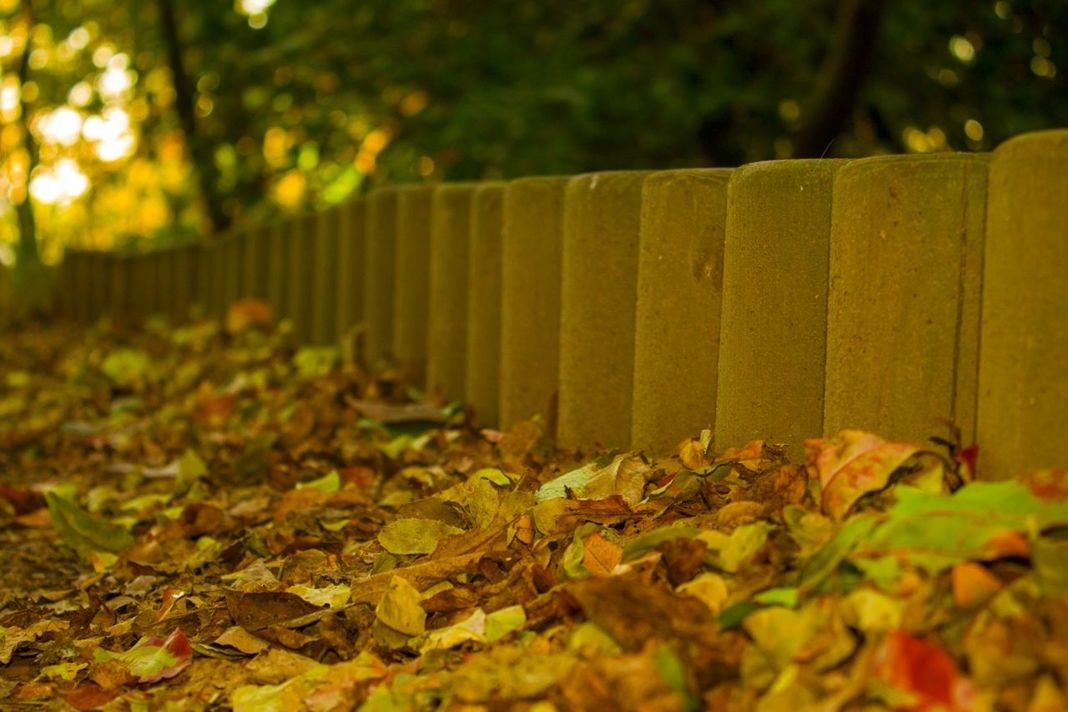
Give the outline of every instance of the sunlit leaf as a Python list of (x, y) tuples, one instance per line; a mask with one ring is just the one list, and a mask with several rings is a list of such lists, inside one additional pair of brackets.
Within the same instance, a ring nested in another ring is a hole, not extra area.
[(121, 653), (113, 653), (103, 650), (97, 650), (94, 659), (98, 662), (115, 661), (122, 665), (137, 683), (148, 684), (176, 676), (192, 663), (192, 650), (183, 632), (176, 628), (166, 639), (153, 636), (141, 638), (131, 649)]
[(422, 634), (425, 630), (426, 612), (421, 605), (421, 597), (418, 591), (401, 576), (393, 576), (390, 580), (388, 589), (376, 608), (376, 616), (379, 621), (393, 630), (408, 636), (414, 636)]
[(380, 544), (390, 553), (399, 555), (422, 554), (432, 553), (437, 547), (439, 541), (444, 537), (460, 534), (463, 530), (436, 520), (408, 518), (395, 520), (382, 527), (377, 538)]

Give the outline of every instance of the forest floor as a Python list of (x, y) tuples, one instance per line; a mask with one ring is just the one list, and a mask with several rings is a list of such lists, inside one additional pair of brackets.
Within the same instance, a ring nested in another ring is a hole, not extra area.
[(705, 432), (682, 444), (672, 457), (654, 461), (637, 452), (564, 452), (549, 447), (536, 421), (504, 433), (477, 429), (462, 408), (420, 401), (389, 371), (372, 378), (330, 348), (291, 348), (285, 330), (272, 330), (262, 304), (235, 304), (226, 321), (173, 328), (154, 321), (135, 333), (100, 324), (86, 331), (61, 324), (32, 326), (0, 335), (0, 709), (201, 710), (758, 710), (997, 709), (1037, 712), (1068, 709), (1068, 470), (1046, 471), (1003, 482), (973, 482), (976, 450), (947, 442), (896, 444), (857, 430), (806, 443), (807, 463), (788, 463), (777, 446), (759, 442), (717, 455)]

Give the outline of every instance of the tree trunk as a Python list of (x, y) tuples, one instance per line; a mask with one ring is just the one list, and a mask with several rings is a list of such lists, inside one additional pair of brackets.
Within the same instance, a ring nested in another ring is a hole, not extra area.
[(854, 107), (862, 86), (869, 73), (876, 48), (883, 9), (884, 0), (845, 0), (841, 3), (833, 44), (822, 65), (814, 89), (802, 111), (801, 124), (793, 136), (794, 157), (816, 157), (825, 155), (834, 139), (841, 131)]
[(29, 179), (38, 163), (39, 157), (36, 142), (30, 129), (29, 106), (21, 90), (29, 80), (29, 61), (32, 50), (32, 32), (34, 21), (33, 0), (21, 0), (21, 13), (27, 29), (27, 39), (24, 50), (19, 62), (17, 73), (20, 90), (20, 121), (24, 148), (27, 154), (26, 181), (26, 197), (17, 207), (19, 238), (17, 250), (17, 262), (19, 266), (31, 267), (40, 262), (33, 207), (29, 193)]
[[(24, 148), (27, 155), (26, 178), (26, 195), (16, 208), (19, 235), (14, 276), (14, 300), (19, 312), (31, 314), (39, 313), (47, 309), (50, 302), (51, 284), (41, 259), (37, 237), (34, 209), (29, 191), (29, 181), (39, 161), (39, 153), (30, 125), (28, 103), (20, 90), (20, 120)], [(32, 31), (35, 19), (33, 0), (21, 0), (21, 14), (27, 29), (27, 41), (18, 65), (17, 73), (20, 89), (29, 81)]]
[(210, 225), (210, 233), (215, 234), (224, 230), (229, 226), (230, 220), (223, 208), (223, 201), (218, 189), (218, 175), (211, 146), (202, 137), (197, 127), (194, 86), (187, 75), (177, 21), (172, 0), (158, 0), (158, 6), (162, 31), (175, 91), (176, 108), (186, 141), (187, 150), (192, 163), (201, 196)]

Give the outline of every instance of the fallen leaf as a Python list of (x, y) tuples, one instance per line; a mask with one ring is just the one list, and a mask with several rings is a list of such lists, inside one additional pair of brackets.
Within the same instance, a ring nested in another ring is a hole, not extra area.
[(46, 498), (54, 527), (66, 544), (82, 555), (87, 555), (92, 551), (104, 551), (116, 553), (124, 551), (133, 545), (134, 539), (123, 527), (98, 519), (68, 500), (48, 491)]
[(416, 636), (425, 632), (426, 613), (421, 604), (421, 595), (413, 586), (400, 576), (393, 576), (390, 580), (389, 587), (376, 608), (375, 613), (378, 620), (391, 629), (407, 636)]
[(463, 533), (462, 529), (445, 524), (437, 520), (408, 518), (395, 520), (382, 527), (377, 537), (378, 541), (386, 551), (397, 555), (430, 554), (436, 549), (440, 540), (447, 536), (453, 536)]
[(132, 681), (142, 684), (149, 684), (177, 676), (190, 665), (192, 658), (192, 648), (181, 629), (175, 629), (165, 640), (156, 636), (143, 637), (130, 649), (119, 654), (104, 650), (97, 650), (94, 657), (94, 667), (101, 663), (111, 663), (120, 665), (126, 672)]

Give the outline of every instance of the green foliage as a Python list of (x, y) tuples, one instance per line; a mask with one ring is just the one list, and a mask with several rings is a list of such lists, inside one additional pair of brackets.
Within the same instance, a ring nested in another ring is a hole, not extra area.
[[(374, 183), (431, 179), (466, 179), (573, 173), (598, 169), (727, 165), (792, 155), (791, 137), (805, 115), (837, 28), (838, 1), (727, 3), (711, 0), (589, 0), (580, 4), (554, 0), (518, 0), (490, 3), (467, 0), (322, 0), (312, 3), (279, 0), (249, 17), (245, 3), (175, 3), (181, 50), (195, 106), (197, 149), (180, 153), (211, 179), (201, 186), (188, 177), (161, 181), (167, 212), (157, 205), (158, 220), (132, 220), (118, 208), (106, 221), (77, 218), (128, 243), (147, 235), (178, 241), (200, 233), (203, 205), (215, 205), (237, 223), (268, 219), (281, 209), (292, 211), (339, 202)], [(1068, 22), (1068, 5), (1052, 0), (927, 2), (885, 2), (874, 64), (828, 156), (954, 149), (988, 150), (1014, 133), (1068, 123), (1068, 46), (1056, 32)], [(160, 170), (174, 162), (174, 139), (182, 134), (157, 2), (84, 2), (41, 4), (34, 46), (47, 49), (48, 63), (32, 72), (37, 91), (31, 109), (43, 113), (67, 102), (73, 85), (96, 82), (104, 69), (93, 62), (102, 47), (126, 54), (134, 83), (126, 102), (139, 136), (135, 155), (116, 163), (75, 156), (93, 182), (90, 195), (129, 180), (128, 169), (139, 160)], [(92, 27), (87, 48), (65, 54), (55, 49), (74, 29)], [(0, 2), (0, 22), (15, 27), (18, 3)], [(98, 92), (80, 110), (91, 113), (105, 108)], [(105, 209), (87, 194), (78, 199), (88, 211)], [(44, 232), (56, 236), (64, 222), (52, 221)], [(59, 158), (45, 142), (43, 162)], [(143, 213), (150, 200), (130, 203)]]

